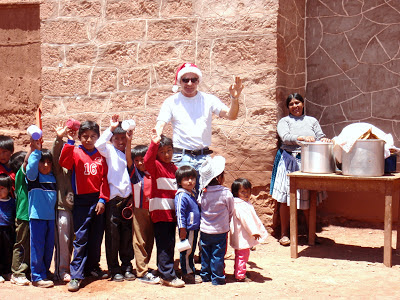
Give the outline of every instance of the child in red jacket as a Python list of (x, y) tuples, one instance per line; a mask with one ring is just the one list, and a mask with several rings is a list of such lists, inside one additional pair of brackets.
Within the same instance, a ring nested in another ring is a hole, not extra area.
[(178, 287), (182, 287), (186, 284), (176, 276), (174, 268), (174, 258), (175, 236), (176, 221), (174, 201), (175, 194), (177, 189), (175, 175), (177, 168), (172, 162), (173, 148), (172, 140), (164, 136), (158, 136), (153, 128), (151, 144), (144, 158), (146, 170), (150, 173), (152, 182), (151, 197), (149, 207), (151, 218), (154, 224), (154, 232), (157, 250), (157, 264), (161, 279), (161, 283), (167, 286)]

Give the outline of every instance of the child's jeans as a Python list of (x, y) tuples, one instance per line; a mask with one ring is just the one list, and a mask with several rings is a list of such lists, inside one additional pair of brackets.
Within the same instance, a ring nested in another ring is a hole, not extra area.
[(75, 236), (75, 240), (73, 241), (74, 253), (73, 259), (70, 265), (71, 277), (73, 279), (84, 279), (84, 271), (88, 272), (99, 267), (101, 247), (104, 231), (104, 225), (105, 221), (104, 214), (97, 215), (95, 211), (98, 199), (98, 195), (89, 194), (85, 195), (75, 195), (75, 204), (73, 210), (73, 221)]
[(52, 259), (54, 246), (55, 228), (55, 220), (50, 220), (30, 219), (30, 236), (31, 258), (31, 278), (33, 282), (47, 279), (47, 273), (50, 267)]
[(248, 261), (250, 253), (250, 249), (249, 248), (245, 249), (235, 250), (235, 257), (234, 270), (234, 274), (236, 279), (244, 279), (246, 276), (246, 265)]
[(191, 249), (180, 252), (180, 261), (182, 273), (184, 275), (188, 274), (195, 273), (194, 256), (194, 255), (196, 248), (198, 237), (199, 230), (190, 230), (192, 231), (187, 231), (186, 239), (188, 239), (190, 246), (191, 244)]
[(201, 255), (201, 270), (200, 274), (202, 278), (203, 282), (207, 282), (211, 281), (213, 285), (222, 285), (226, 283), (225, 278), (225, 274), (224, 270), (225, 266), (224, 261), (224, 257), (226, 253), (227, 245), (227, 233), (217, 234), (207, 234), (201, 231), (200, 236), (200, 244), (202, 248)]
[(174, 256), (175, 240), (176, 222), (158, 222), (154, 224), (154, 232), (157, 250), (157, 262), (158, 270), (162, 279), (167, 281), (171, 281), (177, 277), (174, 268)]

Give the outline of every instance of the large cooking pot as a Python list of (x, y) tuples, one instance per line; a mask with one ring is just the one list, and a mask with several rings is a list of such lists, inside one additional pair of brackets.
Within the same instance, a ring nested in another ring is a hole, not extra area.
[(301, 142), (301, 171), (308, 173), (332, 173), (335, 171), (335, 167), (333, 153), (333, 142), (316, 142)]
[(385, 158), (384, 157), (384, 147), (385, 141), (378, 139), (372, 139), (362, 140), (358, 139), (348, 153), (342, 150), (342, 171), (343, 175), (347, 175), (364, 177), (375, 176), (382, 176), (384, 173)]

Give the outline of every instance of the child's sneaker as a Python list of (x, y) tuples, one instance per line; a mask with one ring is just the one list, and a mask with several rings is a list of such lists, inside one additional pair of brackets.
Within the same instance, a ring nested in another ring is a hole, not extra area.
[(68, 285), (68, 291), (73, 292), (74, 292), (78, 291), (80, 287), (81, 281), (80, 279), (71, 279), (71, 280)]
[(156, 276), (154, 276), (151, 272), (147, 272), (143, 277), (138, 278), (138, 280), (144, 283), (151, 284), (159, 284), (160, 282), (160, 278)]
[(0, 275), (0, 283), (4, 283), (5, 281), (4, 277)]
[(185, 286), (185, 282), (177, 277), (172, 280), (173, 281), (169, 281), (161, 279), (160, 280), (161, 284), (167, 286), (178, 288), (184, 287)]
[(17, 284), (15, 285), (22, 286), (29, 285), (30, 281), (24, 276), (17, 277), (13, 275), (12, 274), (10, 281), (13, 284)]
[(187, 284), (198, 284), (203, 282), (201, 277), (198, 275), (196, 275), (192, 273), (190, 274), (186, 274), (182, 276), (183, 281)]
[(32, 283), (33, 286), (43, 288), (47, 288), (54, 287), (54, 282), (50, 280), (46, 279), (42, 280), (41, 280), (33, 282)]

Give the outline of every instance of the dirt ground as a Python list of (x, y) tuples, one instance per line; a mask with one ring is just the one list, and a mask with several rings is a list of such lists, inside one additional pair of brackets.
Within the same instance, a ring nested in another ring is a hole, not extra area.
[[(132, 298), (149, 299), (207, 299), (211, 298), (220, 299), (244, 298), (249, 299), (264, 299), (268, 297), (279, 298), (326, 298), (331, 297), (350, 298), (400, 298), (400, 252), (393, 251), (393, 268), (388, 268), (383, 265), (383, 228), (361, 228), (344, 226), (330, 225), (318, 233), (320, 244), (312, 247), (305, 245), (305, 237), (300, 237), (299, 259), (290, 259), (290, 248), (280, 246), (275, 238), (269, 236), (264, 244), (257, 246), (257, 250), (251, 252), (248, 267), (248, 274), (254, 282), (248, 283), (238, 283), (233, 280), (233, 256), (226, 260), (227, 285), (223, 286), (212, 286), (209, 282), (198, 285), (188, 285), (180, 289), (171, 288), (158, 285), (154, 286), (144, 284), (137, 281), (117, 283), (108, 280), (94, 281), (85, 280), (85, 285), (81, 290), (75, 293), (68, 292), (65, 284), (58, 284), (54, 288), (46, 289), (37, 288), (32, 286), (24, 287), (13, 286), (9, 281), (0, 285), (0, 293), (1, 299), (25, 299), (29, 298), (52, 299), (64, 299), (68, 298), (85, 299), (89, 298), (100, 299)], [(106, 270), (105, 256), (103, 252), (102, 259), (102, 268)], [(150, 266), (155, 268), (154, 254)], [(393, 241), (395, 246), (395, 232), (393, 232)], [(232, 249), (228, 248), (228, 255), (232, 253)], [(200, 265), (196, 265), (196, 269), (200, 269)]]

